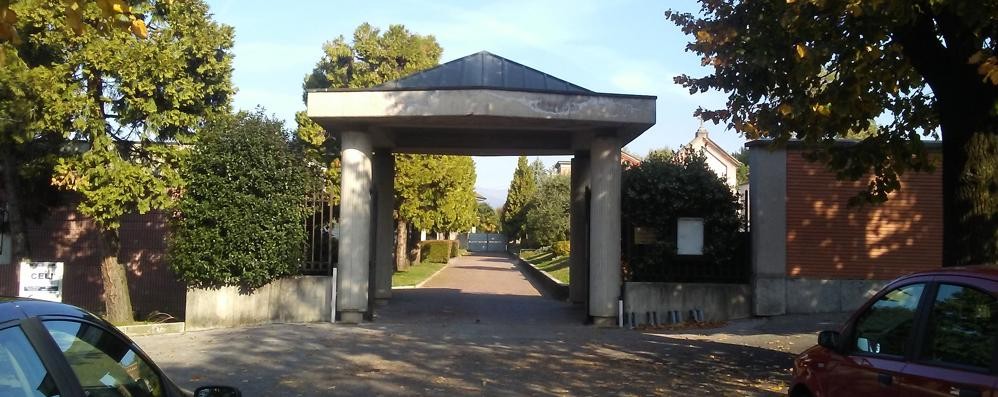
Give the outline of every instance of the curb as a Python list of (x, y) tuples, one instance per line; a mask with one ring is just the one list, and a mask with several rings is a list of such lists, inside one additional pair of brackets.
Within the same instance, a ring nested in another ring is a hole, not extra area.
[(450, 263), (448, 259), (448, 263), (447, 263), (437, 271), (432, 274), (421, 282), (414, 286), (413, 288), (422, 288), (425, 284), (431, 280), (450, 266)]
[(185, 333), (185, 322), (175, 322), (173, 323), (166, 323), (144, 324), (120, 326), (116, 328), (129, 337), (144, 336), (180, 333)]
[(518, 264), (525, 268), (529, 274), (541, 284), (548, 293), (557, 299), (562, 300), (568, 299), (569, 295), (569, 284), (563, 283), (549, 275), (548, 273), (539, 269), (532, 264), (517, 256), (513, 256), (518, 260)]

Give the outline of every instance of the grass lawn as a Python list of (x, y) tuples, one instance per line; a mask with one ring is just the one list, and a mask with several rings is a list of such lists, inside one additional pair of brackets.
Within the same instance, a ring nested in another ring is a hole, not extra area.
[(410, 286), (414, 286), (422, 282), (447, 265), (443, 263), (436, 263), (424, 262), (411, 266), (409, 270), (405, 272), (394, 272), (392, 279), (392, 287)]
[(562, 256), (556, 257), (552, 252), (529, 252), (522, 256), (522, 258), (534, 265), (539, 269), (546, 272), (559, 281), (563, 283), (569, 283), (569, 256)]

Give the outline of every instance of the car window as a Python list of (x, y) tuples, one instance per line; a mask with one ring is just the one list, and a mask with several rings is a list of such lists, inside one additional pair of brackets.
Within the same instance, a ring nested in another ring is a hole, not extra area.
[(998, 331), (996, 324), (996, 299), (990, 294), (968, 287), (946, 284), (941, 284), (933, 302), (923, 358), (933, 362), (962, 365), (986, 369), (990, 368), (995, 345), (995, 338)]
[(0, 397), (46, 397), (61, 396), (57, 386), (28, 340), (19, 327), (10, 327), (0, 331)]
[(909, 338), (912, 333), (915, 314), (920, 298), (924, 289), (924, 284), (914, 284), (892, 290), (883, 295), (864, 312), (856, 323), (852, 347), (854, 351), (878, 355), (885, 355), (904, 356)]
[(44, 324), (64, 354), (87, 395), (95, 397), (160, 397), (164, 395), (162, 383), (155, 371), (120, 338), (96, 326), (84, 323), (68, 321), (45, 321)]

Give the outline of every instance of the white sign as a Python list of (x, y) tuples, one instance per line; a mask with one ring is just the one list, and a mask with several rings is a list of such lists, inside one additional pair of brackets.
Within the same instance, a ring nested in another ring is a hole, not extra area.
[(60, 302), (62, 301), (64, 264), (63, 262), (32, 262), (24, 261), (20, 263), (19, 297), (25, 297)]
[(682, 255), (703, 255), (704, 230), (703, 225), (703, 218), (679, 218), (677, 226), (677, 254)]

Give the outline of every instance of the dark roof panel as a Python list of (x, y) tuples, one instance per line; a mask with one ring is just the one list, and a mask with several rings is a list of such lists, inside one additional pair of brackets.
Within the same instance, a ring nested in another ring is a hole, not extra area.
[(377, 88), (392, 89), (431, 89), (454, 88), (487, 88), (563, 92), (592, 93), (592, 91), (488, 52), (483, 51), (383, 84)]

